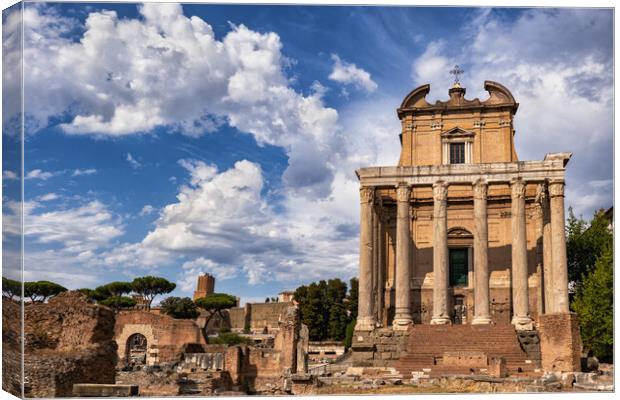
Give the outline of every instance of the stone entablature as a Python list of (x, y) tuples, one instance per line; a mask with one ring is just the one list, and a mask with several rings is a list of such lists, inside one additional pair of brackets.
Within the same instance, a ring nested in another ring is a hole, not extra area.
[(503, 163), (463, 164), (421, 166), (381, 167), (360, 168), (356, 172), (362, 187), (375, 187), (382, 186), (395, 188), (402, 183), (413, 186), (431, 186), (436, 182), (440, 180), (452, 185), (470, 185), (482, 177), (488, 184), (499, 183), (508, 183), (515, 179), (519, 178), (527, 182), (564, 181), (565, 165), (571, 157), (571, 153), (548, 153), (543, 161), (526, 161)]

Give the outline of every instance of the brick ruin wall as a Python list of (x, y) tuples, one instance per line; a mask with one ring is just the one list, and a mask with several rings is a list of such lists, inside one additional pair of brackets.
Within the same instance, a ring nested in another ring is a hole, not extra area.
[(125, 361), (127, 348), (127, 342), (130, 336), (137, 333), (144, 335), (147, 341), (147, 365), (163, 365), (180, 361), (183, 353), (188, 351), (188, 346), (202, 348), (206, 343), (199, 327), (194, 320), (175, 319), (167, 315), (153, 313), (146, 311), (128, 310), (119, 312), (117, 316), (114, 337), (118, 345), (118, 354), (119, 364), (123, 365)]
[(74, 383), (115, 383), (116, 345), (113, 339), (115, 320), (115, 316), (109, 308), (88, 303), (84, 296), (75, 292), (65, 292), (53, 298), (47, 303), (26, 304), (24, 310), (25, 351), (24, 370), (25, 374), (24, 389), (25, 397), (65, 397), (71, 395)]
[(582, 346), (579, 329), (579, 323), (577, 314), (573, 313), (565, 314), (544, 314), (539, 317), (539, 326), (540, 348), (542, 367), (545, 372), (577, 372), (581, 371), (581, 350)]
[(285, 377), (300, 372), (305, 372), (307, 347), (308, 343), (308, 330), (300, 323), (299, 310), (295, 307), (285, 307), (280, 319), (278, 330), (275, 335), (274, 348), (261, 348), (245, 345), (228, 346), (222, 345), (204, 345), (202, 353), (190, 354), (184, 354), (184, 360), (179, 366), (181, 370), (187, 373), (190, 380), (207, 371), (214, 372), (221, 372), (221, 383), (225, 381), (231, 385), (227, 388), (235, 387), (245, 390), (250, 393), (279, 393), (283, 390)]

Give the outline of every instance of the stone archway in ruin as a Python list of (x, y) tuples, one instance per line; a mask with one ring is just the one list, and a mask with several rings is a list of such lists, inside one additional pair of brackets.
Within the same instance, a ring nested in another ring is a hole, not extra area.
[(127, 340), (126, 347), (126, 353), (125, 358), (128, 365), (133, 366), (139, 366), (146, 365), (147, 354), (148, 346), (148, 342), (145, 336), (139, 333), (135, 333), (130, 336)]
[(157, 364), (158, 360), (157, 353), (157, 341), (155, 339), (151, 325), (147, 324), (126, 324), (116, 339), (118, 348), (117, 353), (120, 361), (125, 365), (131, 365), (131, 360), (128, 356), (130, 355), (130, 343), (137, 346), (141, 340), (140, 335), (145, 339), (146, 345), (144, 361), (144, 365), (148, 366)]

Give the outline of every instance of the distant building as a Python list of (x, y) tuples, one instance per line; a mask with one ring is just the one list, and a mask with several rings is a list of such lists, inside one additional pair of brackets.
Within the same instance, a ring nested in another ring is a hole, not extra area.
[(215, 277), (207, 273), (203, 273), (198, 277), (197, 288), (193, 295), (193, 300), (209, 295), (214, 293), (215, 281)]
[(283, 291), (278, 294), (278, 302), (292, 302), (293, 300), (294, 295), (294, 291), (288, 290), (284, 291)]

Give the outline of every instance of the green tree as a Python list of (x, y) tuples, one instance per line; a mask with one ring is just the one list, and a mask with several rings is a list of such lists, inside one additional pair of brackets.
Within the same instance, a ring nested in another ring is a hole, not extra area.
[(324, 312), (324, 300), (321, 288), (318, 283), (311, 283), (310, 285), (298, 287), (294, 294), (294, 299), (298, 302), (300, 312), (301, 322), (308, 326), (310, 340), (315, 341), (319, 341), (324, 339), (326, 335), (326, 322)]
[(158, 295), (166, 294), (171, 292), (176, 288), (176, 284), (169, 281), (163, 277), (145, 276), (143, 277), (135, 278), (131, 284), (133, 291), (142, 296), (146, 300), (148, 308), (150, 308), (154, 298)]
[(2, 291), (3, 295), (12, 299), (15, 297), (21, 298), (22, 290), (22, 285), (20, 281), (13, 280), (2, 276)]
[(598, 211), (592, 220), (589, 224), (581, 218), (576, 218), (572, 209), (573, 208), (569, 208), (569, 215), (567, 221), (567, 259), (569, 280), (579, 284), (581, 279), (594, 264), (599, 256), (605, 248), (613, 243), (613, 236), (608, 228), (609, 222), (605, 216), (604, 211)]
[(302, 323), (308, 326), (310, 339), (314, 341), (318, 341), (327, 339), (340, 340), (344, 338), (346, 331), (346, 326), (349, 320), (347, 309), (345, 302), (347, 290), (347, 285), (339, 279), (332, 279), (328, 281), (323, 280), (306, 285), (298, 287), (294, 294), (294, 299), (299, 305)]
[(358, 278), (350, 278), (350, 287), (346, 302), (350, 320), (355, 320), (357, 317), (358, 307), (358, 303), (359, 283)]
[(88, 288), (79, 288), (81, 289), (77, 289), (76, 292), (80, 293), (86, 296), (89, 302), (90, 301), (96, 301), (95, 296), (96, 296), (95, 291), (95, 290)]
[(115, 281), (98, 287), (96, 290), (99, 290), (99, 293), (108, 295), (105, 297), (119, 297), (132, 292), (133, 290), (133, 286), (132, 282)]
[(44, 302), (51, 297), (68, 290), (64, 287), (51, 281), (38, 281), (34, 282), (24, 282), (24, 296), (29, 298), (33, 302)]
[(578, 287), (571, 305), (573, 310), (579, 314), (581, 335), (582, 341), (585, 349), (591, 350), (596, 357), (603, 361), (609, 362), (613, 361), (613, 245), (605, 246), (593, 266), (583, 277), (581, 283)]
[(112, 296), (99, 302), (99, 304), (109, 307), (117, 311), (122, 308), (130, 308), (135, 306), (136, 302), (133, 298), (125, 296)]
[(254, 342), (250, 339), (229, 331), (220, 331), (217, 338), (211, 338), (209, 342), (211, 344), (215, 344), (236, 345), (243, 344), (250, 345)]
[(199, 312), (196, 305), (194, 303), (189, 297), (185, 297), (181, 298), (172, 296), (165, 299), (160, 303), (160, 311), (165, 314), (169, 315), (176, 319), (193, 319), (199, 317)]
[(205, 329), (208, 325), (208, 324), (215, 314), (219, 315), (224, 320), (223, 310), (229, 309), (236, 306), (237, 300), (235, 297), (228, 294), (222, 293), (214, 293), (203, 297), (199, 298), (195, 300), (195, 304), (200, 308), (204, 309), (208, 314), (207, 318), (205, 322)]
[(327, 335), (329, 339), (339, 341), (344, 339), (346, 332), (346, 326), (348, 322), (347, 307), (346, 309), (345, 300), (347, 292), (347, 285), (339, 279), (331, 279), (327, 282), (325, 298), (327, 302), (326, 307), (328, 310), (328, 320)]

